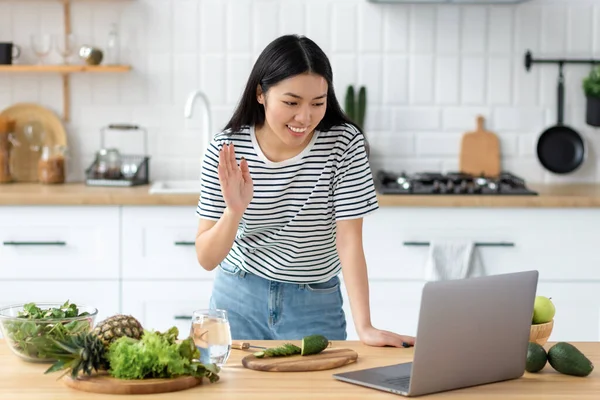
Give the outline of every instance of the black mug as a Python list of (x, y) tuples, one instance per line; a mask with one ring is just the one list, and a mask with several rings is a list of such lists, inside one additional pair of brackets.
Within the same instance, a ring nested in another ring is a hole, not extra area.
[(21, 52), (21, 48), (17, 45), (10, 42), (0, 42), (0, 65), (8, 65), (12, 64), (12, 61), (20, 56)]

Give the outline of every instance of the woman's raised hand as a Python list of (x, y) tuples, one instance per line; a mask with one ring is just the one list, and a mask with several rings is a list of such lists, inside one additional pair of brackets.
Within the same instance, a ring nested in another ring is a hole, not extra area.
[(234, 144), (224, 144), (219, 153), (219, 157), (218, 174), (222, 192), (227, 208), (232, 212), (240, 216), (243, 214), (253, 198), (253, 185), (247, 161), (242, 157), (239, 166), (236, 161)]

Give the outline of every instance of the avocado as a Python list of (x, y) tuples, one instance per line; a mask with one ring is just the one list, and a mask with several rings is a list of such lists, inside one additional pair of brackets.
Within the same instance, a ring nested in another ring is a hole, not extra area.
[(547, 362), (547, 352), (542, 346), (537, 343), (533, 342), (529, 342), (528, 347), (526, 363), (525, 369), (527, 372), (534, 373), (538, 372), (544, 368)]
[(548, 361), (553, 368), (557, 371), (564, 374), (582, 377), (588, 376), (593, 371), (594, 367), (592, 363), (581, 351), (571, 344), (566, 342), (558, 342), (548, 350)]
[(329, 344), (328, 340), (325, 336), (321, 335), (311, 335), (303, 338), (301, 348), (301, 355), (304, 356), (308, 355), (317, 354), (321, 352), (327, 348)]

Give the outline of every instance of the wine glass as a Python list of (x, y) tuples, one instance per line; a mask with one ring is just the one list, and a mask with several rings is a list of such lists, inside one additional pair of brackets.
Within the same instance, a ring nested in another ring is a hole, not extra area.
[(44, 59), (50, 54), (52, 47), (52, 38), (50, 34), (35, 34), (31, 36), (31, 43), (32, 49), (38, 58), (38, 65), (44, 65)]
[(64, 64), (66, 65), (70, 64), (70, 57), (75, 53), (77, 44), (75, 34), (69, 33), (70, 34), (55, 35), (55, 46), (58, 53), (63, 59)]
[(225, 364), (229, 357), (231, 349), (231, 335), (230, 326), (226, 310), (216, 309), (202, 309), (193, 312), (191, 330), (190, 334), (196, 346), (200, 352), (200, 362), (204, 364), (215, 364), (220, 368)]

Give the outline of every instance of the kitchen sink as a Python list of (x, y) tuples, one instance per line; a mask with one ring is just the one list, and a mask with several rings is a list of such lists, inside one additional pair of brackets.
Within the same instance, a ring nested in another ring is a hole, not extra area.
[(172, 181), (156, 181), (150, 186), (149, 193), (152, 194), (200, 194), (200, 180), (174, 180)]

